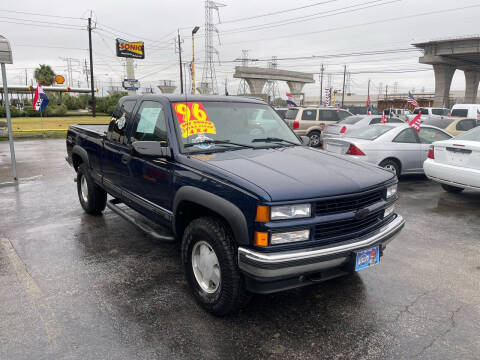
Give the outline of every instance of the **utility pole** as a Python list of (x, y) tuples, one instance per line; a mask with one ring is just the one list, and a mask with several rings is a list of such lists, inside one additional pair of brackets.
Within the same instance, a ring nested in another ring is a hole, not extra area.
[(344, 65), (343, 83), (342, 96), (342, 105), (341, 105), (343, 109), (344, 103), (345, 87), (346, 70), (346, 65)]
[(90, 67), (90, 76), (91, 88), (92, 108), (92, 116), (95, 117), (96, 115), (95, 90), (94, 87), (93, 62), (92, 43), (92, 38), (91, 33), (92, 29), (91, 22), (91, 17), (89, 17), (88, 20), (88, 25), (89, 43), (89, 47)]
[(371, 80), (369, 78), (368, 82), (367, 91), (367, 100), (369, 104), (370, 107), (370, 84)]
[(181, 44), (179, 30), (178, 31), (178, 45), (179, 57), (180, 75), (181, 93), (182, 94), (184, 93), (183, 84), (183, 75), (182, 62), (181, 51), (182, 53)]
[(320, 98), (319, 105), (322, 105), (323, 89), (323, 83), (324, 67), (322, 63), (320, 70)]
[(385, 100), (389, 99), (388, 98), (388, 83), (385, 88)]
[(192, 94), (195, 94), (195, 86), (196, 88), (195, 79), (195, 64), (194, 39), (195, 35), (199, 29), (199, 26), (195, 26), (193, 30), (192, 31), (192, 61), (191, 65), (192, 85)]

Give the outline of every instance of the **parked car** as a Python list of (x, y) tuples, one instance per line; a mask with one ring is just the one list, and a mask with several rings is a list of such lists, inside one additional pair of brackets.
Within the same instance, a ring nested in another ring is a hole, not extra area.
[[(352, 129), (356, 129), (375, 124), (381, 124), (382, 115), (353, 115), (355, 116), (350, 116), (340, 121), (336, 124), (331, 124), (326, 126), (322, 134), (322, 140), (328, 138), (337, 138), (347, 136)], [(391, 117), (387, 116), (386, 119), (387, 123), (400, 123), (404, 124), (404, 121), (396, 117)]]
[(326, 125), (336, 123), (340, 120), (342, 120), (349, 116), (354, 115), (347, 110), (332, 108), (334, 107), (295, 107), (287, 111), (286, 118), (290, 126), (298, 136), (307, 135), (310, 139), (310, 146), (315, 147), (320, 147), (321, 143), (321, 135)]
[(419, 134), (407, 124), (379, 124), (352, 130), (347, 137), (339, 139), (325, 139), (324, 148), (326, 151), (348, 156), (356, 159), (365, 161), (384, 168), (398, 175), (413, 173), (423, 173), (423, 163), (426, 158), (430, 144), (435, 141), (450, 139), (451, 135), (438, 128), (430, 126), (421, 126)]
[(454, 117), (474, 118), (476, 119), (478, 115), (478, 112), (480, 112), (480, 104), (454, 104), (451, 111), (451, 116)]
[(442, 129), (447, 132), (453, 136), (457, 136), (466, 132), (480, 125), (480, 120), (472, 119), (468, 118), (446, 117), (440, 118), (433, 118), (422, 121), (421, 123), (425, 125), (429, 125), (437, 127)]
[[(248, 98), (228, 96), (206, 96), (145, 95), (121, 97), (109, 125), (70, 125), (67, 135), (67, 160), (77, 172), (77, 192), (81, 206), (87, 214), (99, 214), (107, 207), (159, 241), (180, 243), (183, 268), (190, 288), (197, 301), (207, 310), (217, 315), (223, 315), (235, 311), (249, 299), (249, 293), (270, 293), (313, 284), (360, 270), (378, 262), (388, 243), (403, 227), (404, 219), (394, 211), (397, 181), (393, 174), (360, 162), (347, 161), (304, 145), (294, 133), (265, 102)], [(165, 231), (154, 230), (122, 207), (122, 203), (164, 227)], [(256, 116), (259, 109), (270, 115), (261, 117), (275, 120), (278, 125), (263, 134)], [(113, 197), (107, 203), (107, 193)]]
[(417, 107), (419, 108), (415, 108), (412, 115), (406, 115), (406, 120), (408, 117), (408, 121), (412, 120), (413, 118), (421, 112), (421, 121), (422, 121), (433, 118), (440, 118), (448, 116), (450, 112), (450, 109), (445, 108), (427, 107)]
[(470, 189), (480, 191), (480, 126), (473, 129), (450, 140), (435, 142), (431, 145), (428, 153), (428, 157), (423, 165), (426, 176), (430, 179), (441, 184), (444, 189), (449, 192), (458, 193), (467, 188)]
[(411, 115), (411, 112), (407, 109), (394, 108), (390, 109), (384, 109), (383, 113), (386, 115), (390, 115), (390, 111), (391, 112), (396, 116), (405, 115)]

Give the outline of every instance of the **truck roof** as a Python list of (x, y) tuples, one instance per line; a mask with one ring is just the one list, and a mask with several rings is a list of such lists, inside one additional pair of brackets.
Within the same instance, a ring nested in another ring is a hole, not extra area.
[(138, 98), (154, 100), (166, 99), (171, 102), (200, 102), (205, 101), (228, 102), (252, 103), (261, 104), (266, 104), (262, 99), (257, 98), (242, 96), (229, 96), (207, 95), (190, 95), (172, 94), (152, 95), (148, 94), (146, 95), (129, 95), (121, 98), (124, 99), (138, 99)]

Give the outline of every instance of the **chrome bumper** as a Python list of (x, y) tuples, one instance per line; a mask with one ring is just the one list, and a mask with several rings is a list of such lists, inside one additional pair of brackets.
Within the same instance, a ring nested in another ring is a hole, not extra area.
[(261, 253), (241, 246), (238, 250), (238, 263), (241, 270), (247, 274), (257, 278), (277, 278), (306, 274), (340, 267), (348, 263), (352, 256), (353, 252), (373, 246), (380, 245), (382, 248), (396, 236), (404, 226), (405, 222), (402, 216), (397, 214), (395, 219), (383, 227), (353, 242), (345, 243), (335, 246), (288, 251), (273, 253)]

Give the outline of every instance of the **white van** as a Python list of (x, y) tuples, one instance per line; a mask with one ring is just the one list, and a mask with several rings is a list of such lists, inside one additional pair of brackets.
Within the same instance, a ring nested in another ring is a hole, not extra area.
[(451, 116), (454, 117), (462, 117), (474, 119), (477, 119), (477, 111), (480, 112), (480, 104), (456, 104), (452, 107)]

